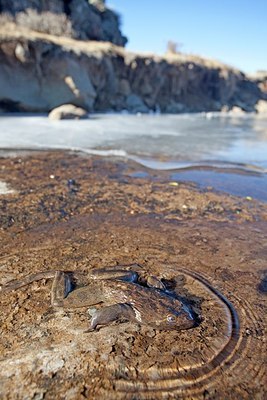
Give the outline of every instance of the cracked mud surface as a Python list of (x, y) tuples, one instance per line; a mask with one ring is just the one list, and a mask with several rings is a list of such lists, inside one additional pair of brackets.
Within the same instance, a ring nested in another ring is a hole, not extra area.
[(177, 277), (177, 290), (181, 295), (190, 296), (199, 304), (203, 320), (198, 327), (180, 332), (172, 331), (165, 332), (127, 322), (113, 324), (93, 333), (83, 333), (89, 327), (89, 316), (87, 308), (74, 311), (52, 309), (50, 305), (51, 280), (43, 280), (9, 293), (0, 294), (0, 319), (1, 327), (0, 350), (0, 399), (119, 399), (263, 399), (266, 395), (264, 383), (266, 368), (264, 353), (266, 349), (266, 327), (264, 323), (266, 308), (267, 204), (199, 189), (189, 184), (171, 185), (165, 175), (134, 179), (131, 174), (137, 167), (120, 161), (87, 157), (74, 154), (55, 152), (51, 153), (38, 153), (12, 158), (0, 158), (0, 180), (7, 183), (12, 192), (0, 196), (0, 284), (40, 271), (56, 269), (90, 272), (93, 268), (138, 263), (141, 267), (141, 274), (170, 279)]

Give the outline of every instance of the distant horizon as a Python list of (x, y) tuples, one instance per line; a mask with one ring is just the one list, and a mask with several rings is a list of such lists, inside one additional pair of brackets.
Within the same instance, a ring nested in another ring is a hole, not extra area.
[(172, 0), (165, 2), (156, 2), (151, 0), (128, 2), (124, 0), (107, 0), (106, 4), (120, 15), (122, 22), (121, 27), (122, 33), (129, 39), (126, 47), (129, 51), (162, 55), (166, 52), (168, 40), (178, 43), (178, 48), (182, 53), (199, 56), (204, 58), (213, 59), (238, 69), (248, 74), (267, 70), (267, 55), (264, 49), (264, 41), (267, 36), (267, 26), (266, 22), (267, 10), (267, 0), (258, 0), (254, 3), (249, 0), (234, 0), (236, 1), (225, 0), (222, 5), (211, 0), (204, 0), (201, 4), (193, 0), (182, 1)]

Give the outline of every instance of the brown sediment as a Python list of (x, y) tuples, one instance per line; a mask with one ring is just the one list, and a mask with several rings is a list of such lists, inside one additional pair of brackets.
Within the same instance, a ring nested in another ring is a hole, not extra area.
[(141, 275), (152, 275), (168, 280), (177, 279), (176, 292), (192, 300), (201, 312), (202, 321), (196, 328), (179, 332), (160, 332), (152, 328), (131, 323), (114, 324), (92, 333), (82, 333), (89, 327), (87, 310), (71, 311), (55, 311), (51, 309), (49, 296), (51, 281), (35, 282), (16, 291), (0, 295), (1, 336), (0, 341), (0, 398), (67, 399), (98, 398), (147, 399), (167, 399), (171, 398), (192, 399), (260, 399), (265, 397), (264, 377), (266, 373), (265, 357), (266, 335), (264, 320), (266, 306), (267, 204), (199, 189), (187, 184), (170, 185), (166, 175), (134, 179), (130, 174), (138, 167), (121, 161), (88, 157), (75, 154), (55, 152), (50, 153), (35, 153), (22, 157), (0, 159), (0, 180), (6, 182), (13, 191), (0, 197), (0, 285), (29, 274), (57, 269), (90, 272), (91, 268), (138, 263), (141, 267)]

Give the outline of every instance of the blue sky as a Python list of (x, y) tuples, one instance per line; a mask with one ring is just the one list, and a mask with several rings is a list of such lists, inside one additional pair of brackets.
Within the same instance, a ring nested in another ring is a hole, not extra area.
[(144, 52), (153, 52), (159, 54), (164, 54), (168, 40), (184, 44), (180, 49), (187, 53), (191, 53), (219, 60), (236, 67), (246, 72), (252, 72), (263, 69), (267, 70), (267, 0), (154, 0), (106, 0), (106, 4), (121, 14), (122, 20), (122, 32), (130, 39), (126, 47), (130, 50)]

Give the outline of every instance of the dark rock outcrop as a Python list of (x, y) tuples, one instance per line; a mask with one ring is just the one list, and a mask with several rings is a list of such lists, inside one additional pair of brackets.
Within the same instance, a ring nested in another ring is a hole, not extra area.
[(120, 18), (115, 12), (107, 8), (104, 0), (48, 0), (44, 1), (36, 0), (0, 0), (0, 11), (3, 15), (3, 21), (5, 18), (16, 23), (21, 26), (41, 32), (63, 36), (68, 36), (80, 40), (89, 40), (106, 41), (111, 42), (119, 46), (124, 46), (128, 40), (122, 34), (120, 30)]
[(267, 100), (267, 70), (260, 70), (255, 73), (250, 75), (249, 77), (253, 82), (257, 83), (259, 87), (263, 94), (263, 98), (266, 102)]
[(140, 112), (157, 111), (174, 113), (229, 110), (236, 106), (245, 111), (254, 111), (259, 100), (263, 98), (263, 93), (256, 82), (246, 77), (242, 72), (215, 61), (180, 54), (163, 56), (147, 55), (140, 55), (128, 52), (123, 48), (108, 43), (96, 42), (86, 42), (39, 33), (12, 26), (0, 28), (0, 108), (9, 110), (38, 111), (47, 112), (62, 104), (70, 103), (90, 111), (118, 111), (127, 109), (131, 112)]

